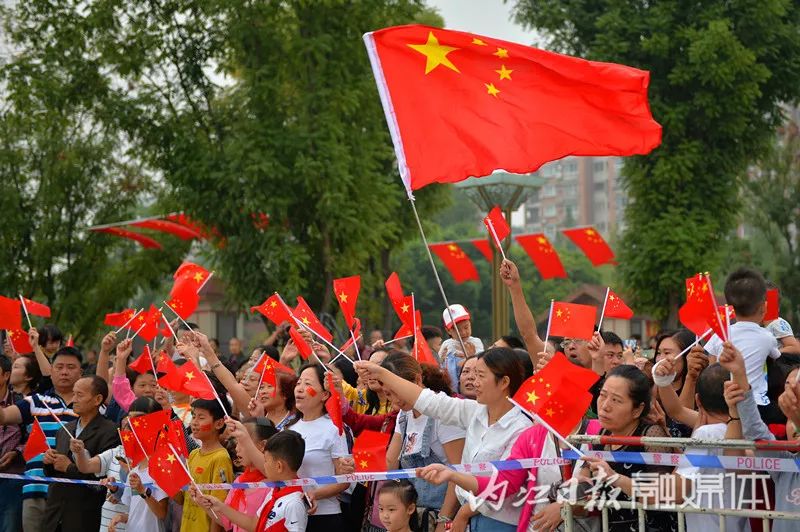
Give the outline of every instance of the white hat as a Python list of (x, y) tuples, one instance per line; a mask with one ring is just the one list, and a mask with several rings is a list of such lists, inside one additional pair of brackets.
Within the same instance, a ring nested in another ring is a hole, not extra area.
[[(465, 320), (470, 320), (470, 315), (463, 305), (459, 304), (449, 305), (449, 313), (447, 307), (443, 312), (443, 320), (446, 329), (450, 329), (453, 325)], [(450, 316), (452, 313), (452, 323)]]

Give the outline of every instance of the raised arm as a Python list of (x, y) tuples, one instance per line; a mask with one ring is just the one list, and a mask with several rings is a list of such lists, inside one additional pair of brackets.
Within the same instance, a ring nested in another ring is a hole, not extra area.
[[(666, 413), (670, 418), (690, 427), (694, 427), (699, 417), (699, 413), (692, 409), (683, 406), (672, 385), (672, 381), (667, 382), (669, 376), (675, 377), (674, 365), (671, 359), (665, 359), (654, 368), (654, 376), (658, 378), (656, 383), (659, 397)], [(664, 385), (660, 385), (662, 377), (664, 380)]]
[(29, 341), (34, 350), (35, 356), (41, 372), (43, 376), (50, 376), (52, 372), (51, 364), (49, 360), (39, 344), (39, 335), (38, 330), (34, 327), (29, 328)]
[(114, 366), (114, 377), (112, 383), (112, 395), (121, 408), (127, 411), (130, 406), (136, 398), (126, 374), (129, 356), (132, 352), (132, 345), (133, 339), (126, 339), (118, 344), (116, 350), (116, 356)]
[(205, 357), (209, 368), (229, 392), (237, 409), (241, 412), (248, 412), (251, 397), (226, 366), (222, 364), (210, 343), (206, 335), (195, 330), (193, 334), (197, 346)]
[(537, 363), (538, 353), (545, 351), (545, 344), (538, 334), (534, 317), (526, 301), (522, 287), (519, 272), (516, 266), (512, 261), (504, 259), (500, 267), (500, 275), (510, 294), (516, 324), (531, 359), (533, 366), (536, 367)]
[(97, 362), (96, 367), (96, 375), (100, 377), (108, 383), (109, 381), (109, 356), (116, 342), (116, 333), (113, 331), (105, 335), (102, 340)]

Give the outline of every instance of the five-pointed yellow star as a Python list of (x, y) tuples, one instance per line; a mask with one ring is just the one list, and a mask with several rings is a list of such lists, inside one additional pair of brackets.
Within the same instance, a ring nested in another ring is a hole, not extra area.
[(401, 308), (401, 309), (403, 313), (407, 313), (410, 307), (406, 304), (403, 304)]
[(537, 238), (537, 241), (541, 244), (547, 244), (548, 242), (546, 238), (542, 236), (541, 236)]
[(472, 43), (473, 44), (481, 46), (487, 46), (487, 44), (485, 42), (478, 38), (473, 38)]
[(560, 309), (556, 311), (556, 315), (557, 317), (561, 317), (563, 313)]
[(530, 403), (535, 405), (536, 402), (539, 398), (536, 394), (535, 392), (528, 392), (527, 396), (527, 401)]
[(500, 58), (507, 58), (509, 57), (508, 52), (506, 49), (502, 48), (497, 48), (496, 52), (492, 54)]
[(339, 295), (339, 297), (340, 301), (346, 303), (347, 301), (347, 294), (343, 292), (342, 291)]
[(550, 408), (548, 408), (545, 413), (547, 417), (551, 417), (554, 415), (554, 411)]
[(170, 464), (174, 463), (176, 460), (176, 459), (173, 454), (168, 454), (166, 458), (167, 461), (171, 463)]
[(487, 93), (495, 97), (497, 97), (497, 96), (501, 91), (495, 87), (492, 83), (488, 83), (490, 84), (484, 84), (487, 89)]
[(204, 277), (202, 273), (199, 272), (194, 275), (194, 280), (199, 283), (200, 282), (204, 279)]
[(442, 65), (456, 72), (461, 73), (458, 69), (447, 57), (448, 54), (459, 49), (454, 47), (440, 45), (438, 40), (431, 31), (429, 32), (428, 39), (425, 44), (407, 44), (410, 48), (426, 56), (426, 65), (425, 74), (429, 73), (440, 65)]
[(272, 302), (271, 300), (270, 307), (273, 308), (277, 307), (277, 302), (273, 300)]
[(586, 229), (585, 234), (589, 236), (593, 236), (595, 233), (595, 231), (594, 230), (590, 228), (591, 229)]
[(303, 317), (302, 320), (305, 325), (308, 326), (310, 325), (310, 321), (307, 317)]
[(186, 373), (185, 376), (187, 380), (191, 380), (195, 377), (192, 371), (190, 371)]
[(514, 71), (506, 69), (505, 65), (501, 65), (501, 69), (499, 70), (495, 70), (495, 72), (499, 74), (499, 79), (501, 80), (506, 79), (511, 80), (511, 73)]
[(368, 466), (368, 462), (362, 460), (360, 463), (360, 467), (362, 468), (366, 468)]

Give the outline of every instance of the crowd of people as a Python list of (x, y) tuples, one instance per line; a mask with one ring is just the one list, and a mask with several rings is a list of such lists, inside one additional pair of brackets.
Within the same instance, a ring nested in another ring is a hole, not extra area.
[[(237, 339), (231, 340), (229, 356), (220, 356), (219, 347), (193, 324), (174, 322), (175, 337), (166, 338), (152, 356), (166, 353), (178, 367), (189, 359), (207, 374), (218, 393), (218, 399), (204, 399), (162, 389), (153, 371), (139, 373), (129, 370), (134, 342), (110, 332), (88, 360), (79, 348), (65, 345), (59, 329), (51, 324), (29, 332), (33, 353), (18, 354), (7, 341), (0, 362), (0, 493), (0, 530), (32, 532), (85, 530), (146, 532), (287, 531), (548, 531), (564, 529), (570, 492), (580, 502), (599, 497), (650, 504), (645, 516), (647, 530), (678, 531), (678, 515), (657, 509), (690, 502), (702, 508), (800, 510), (800, 473), (782, 471), (748, 487), (736, 472), (711, 467), (606, 460), (589, 454), (579, 460), (543, 462), (539, 467), (472, 473), (451, 466), (509, 459), (560, 458), (570, 447), (508, 398), (561, 351), (572, 364), (597, 373), (591, 405), (571, 434), (721, 440), (798, 439), (800, 423), (800, 345), (785, 319), (764, 323), (767, 283), (759, 272), (743, 268), (729, 275), (723, 291), (736, 316), (727, 343), (715, 336), (703, 344), (688, 330), (665, 331), (655, 336), (655, 357), (647, 358), (611, 331), (596, 331), (592, 339), (542, 338), (524, 295), (516, 265), (504, 259), (499, 273), (510, 293), (518, 336), (503, 336), (488, 347), (473, 335), (470, 313), (458, 304), (443, 311), (443, 327), (425, 326), (421, 330), (438, 364), (419, 363), (408, 340), (392, 341), (377, 330), (338, 357), (306, 331), (300, 331), (315, 353), (305, 360), (282, 325), (248, 357)], [(165, 410), (183, 425), (191, 484), (172, 498), (149, 474), (146, 460), (131, 468), (119, 435), (140, 417)], [(385, 470), (417, 470), (412, 479), (202, 490), (202, 484), (277, 482), (354, 473), (353, 442), (366, 430), (386, 433)], [(646, 452), (795, 458), (793, 452), (702, 447), (684, 449), (630, 438), (623, 445), (584, 444), (582, 451)], [(686, 530), (719, 529), (722, 518), (727, 530), (760, 530), (760, 523), (739, 515), (686, 514)], [(607, 522), (611, 531), (639, 530), (637, 510), (611, 506)], [(578, 530), (600, 530), (601, 517), (596, 508), (572, 506), (568, 515)], [(22, 454), (37, 419), (51, 448), (25, 461)], [(340, 431), (325, 405), (332, 393), (340, 395), (344, 432)], [(267, 357), (280, 364), (273, 383), (265, 381), (255, 367)], [(666, 502), (663, 490), (643, 492), (644, 480), (655, 478), (659, 485), (675, 486)], [(100, 480), (99, 484), (23, 480), (21, 474), (73, 480)], [(793, 520), (774, 519), (772, 531), (794, 530)], [(699, 490), (713, 474), (722, 478), (716, 490)]]

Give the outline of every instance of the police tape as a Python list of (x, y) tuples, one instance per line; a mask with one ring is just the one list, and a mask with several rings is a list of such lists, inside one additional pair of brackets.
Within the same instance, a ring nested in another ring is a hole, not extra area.
[[(718, 469), (732, 471), (752, 471), (800, 473), (800, 458), (793, 458), (703, 455), (688, 454), (613, 451), (587, 451), (584, 456), (595, 457), (610, 463), (622, 463), (621, 474), (635, 464), (669, 467), (693, 467), (707, 469)], [(274, 482), (267, 481), (244, 483), (214, 483), (198, 484), (198, 488), (205, 490), (223, 490), (248, 488), (261, 488), (291, 486), (309, 486), (407, 479), (416, 478), (416, 468), (378, 472), (356, 472), (349, 474), (302, 478), (288, 481)], [(454, 471), (488, 477), (495, 471), (506, 471), (563, 466), (581, 458), (573, 451), (563, 451), (563, 458), (534, 458), (480, 462), (469, 464), (459, 464), (450, 466)], [(101, 485), (101, 481), (62, 478), (0, 473), (0, 478), (30, 481), (42, 483), (63, 483), (81, 485)], [(127, 487), (124, 483), (107, 483), (119, 487)]]

